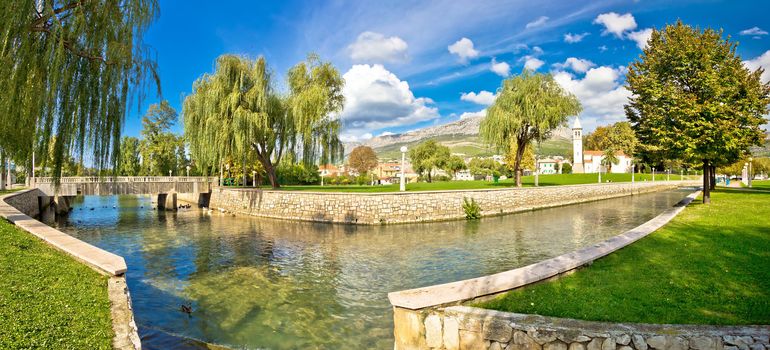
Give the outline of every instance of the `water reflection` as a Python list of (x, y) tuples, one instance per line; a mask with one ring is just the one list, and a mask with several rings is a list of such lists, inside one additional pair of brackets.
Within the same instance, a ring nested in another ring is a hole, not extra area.
[[(135, 313), (147, 348), (168, 348), (168, 343), (154, 343), (155, 330), (239, 348), (293, 349), (302, 347), (321, 348), (392, 348), (392, 316), (386, 292), (458, 280), (493, 273), (528, 264), (591, 244), (633, 227), (653, 217), (683, 198), (686, 192), (671, 191), (489, 218), (476, 222), (462, 221), (373, 227), (291, 222), (210, 214), (194, 209), (171, 213), (153, 211), (149, 196), (85, 197), (65, 221), (59, 223), (61, 229), (100, 247), (124, 256), (129, 267), (128, 277)], [(181, 304), (189, 304), (194, 309), (191, 316), (179, 311)]]

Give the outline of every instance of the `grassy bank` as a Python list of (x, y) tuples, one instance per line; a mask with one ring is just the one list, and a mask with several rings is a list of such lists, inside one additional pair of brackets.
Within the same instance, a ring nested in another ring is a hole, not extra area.
[(111, 349), (112, 333), (109, 302), (107, 292), (107, 278), (60, 252), (50, 247), (30, 234), (0, 219), (0, 326), (0, 349), (54, 348), (69, 349)]
[(752, 188), (755, 189), (766, 190), (770, 190), (770, 180), (754, 180), (756, 181), (752, 181)]
[(599, 321), (690, 324), (770, 324), (770, 216), (768, 210), (770, 203), (770, 193), (720, 189), (712, 193), (712, 204), (707, 206), (695, 201), (667, 225), (638, 242), (597, 261), (591, 266), (564, 277), (513, 291), (479, 306), (497, 310)]
[[(496, 183), (485, 181), (450, 181), (427, 183), (428, 182), (411, 183), (407, 184), (407, 191), (457, 190), (478, 189), (486, 189), (515, 187), (514, 179), (506, 179)], [(281, 190), (302, 191), (347, 192), (399, 192), (399, 184), (381, 186), (337, 185), (315, 186), (282, 186)], [(556, 174), (554, 175), (539, 175), (539, 186), (549, 186), (598, 183), (598, 174)], [(602, 181), (621, 182), (631, 182), (631, 174), (602, 174)], [(652, 181), (652, 174), (635, 174), (635, 181)], [(534, 176), (526, 176), (522, 178), (522, 185), (528, 187), (534, 186)], [(666, 181), (666, 174), (655, 176), (656, 181)], [(670, 180), (679, 180), (681, 176), (671, 174)], [(695, 175), (687, 178), (698, 179)]]

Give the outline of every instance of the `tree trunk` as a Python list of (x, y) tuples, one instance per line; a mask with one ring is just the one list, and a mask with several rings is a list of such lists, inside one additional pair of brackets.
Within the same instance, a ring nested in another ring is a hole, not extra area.
[(427, 182), (430, 183), (432, 182), (432, 169), (429, 169), (427, 172)]
[(710, 187), (711, 178), (710, 171), (711, 173), (711, 168), (706, 160), (704, 160), (703, 167), (703, 192), (702, 196), (703, 200), (703, 204), (708, 204), (711, 202), (710, 197), (710, 191), (711, 185)]
[(715, 189), (716, 179), (716, 166), (712, 166), (714, 165), (710, 166), (710, 190), (714, 190)]
[(5, 153), (2, 151), (0, 151), (0, 191), (5, 190), (6, 188), (6, 164)]
[[(521, 163), (526, 146), (526, 143), (521, 142), (521, 139), (517, 139), (517, 147), (514, 167), (515, 171), (515, 179), (516, 187), (522, 187), (522, 174)], [(537, 169), (534, 170), (537, 171)]]
[(280, 185), (277, 178), (276, 170), (273, 164), (268, 160), (267, 162), (263, 162), (263, 165), (268, 176), (269, 181), (273, 189), (276, 189), (280, 187)]

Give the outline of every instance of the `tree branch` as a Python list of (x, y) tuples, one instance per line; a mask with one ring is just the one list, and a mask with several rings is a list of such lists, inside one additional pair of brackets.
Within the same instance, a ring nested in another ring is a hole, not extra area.
[[(113, 61), (108, 60), (99, 55), (94, 55), (87, 52), (79, 49), (74, 46), (70, 41), (66, 40), (62, 40), (65, 48), (72, 53), (79, 57), (87, 59), (91, 61), (98, 61), (103, 63), (107, 65), (113, 65), (117, 63)], [(50, 29), (45, 27), (32, 27), (30, 30), (33, 32), (39, 32), (48, 34), (53, 35)]]

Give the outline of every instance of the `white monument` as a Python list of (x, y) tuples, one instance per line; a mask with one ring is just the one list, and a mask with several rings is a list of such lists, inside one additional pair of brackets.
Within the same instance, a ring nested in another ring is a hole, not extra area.
[(579, 120), (579, 117), (576, 117), (575, 121), (572, 128), (573, 134), (573, 160), (572, 173), (584, 173), (584, 168), (583, 159), (584, 161), (582, 138), (582, 127)]

